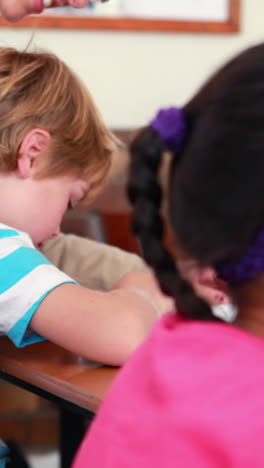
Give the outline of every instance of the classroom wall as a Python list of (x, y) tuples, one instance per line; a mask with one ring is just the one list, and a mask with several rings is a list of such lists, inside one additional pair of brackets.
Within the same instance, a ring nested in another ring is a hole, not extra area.
[[(228, 57), (241, 49), (264, 39), (264, 0), (241, 0), (242, 6), (241, 33), (232, 35), (225, 35), (149, 33), (99, 32), (60, 30), (39, 30), (34, 32), (33, 44), (52, 50), (73, 67), (86, 83), (93, 94), (107, 124), (113, 128), (132, 128), (145, 124), (159, 106), (174, 104), (183, 104), (202, 81), (217, 66)], [(27, 44), (32, 34), (31, 30), (1, 29), (0, 44), (23, 47)]]

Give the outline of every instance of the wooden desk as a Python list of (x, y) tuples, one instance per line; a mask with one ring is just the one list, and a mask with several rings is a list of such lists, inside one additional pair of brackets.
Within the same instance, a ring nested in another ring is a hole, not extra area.
[(103, 366), (94, 368), (92, 364), (83, 363), (78, 357), (54, 344), (49, 342), (38, 343), (18, 350), (7, 338), (1, 338), (0, 343), (0, 378), (32, 392), (57, 404), (60, 410), (61, 418), (60, 444), (61, 454), (61, 468), (69, 468), (76, 450), (84, 434), (87, 419), (91, 420), (102, 401), (118, 369)]

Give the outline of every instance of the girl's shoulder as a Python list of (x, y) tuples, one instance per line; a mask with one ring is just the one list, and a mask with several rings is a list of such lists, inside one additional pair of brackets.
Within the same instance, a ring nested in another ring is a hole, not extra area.
[(227, 372), (234, 366), (237, 370), (241, 369), (245, 370), (245, 366), (248, 364), (248, 371), (258, 370), (259, 366), (254, 369), (252, 362), (253, 358), (264, 356), (264, 341), (256, 336), (229, 323), (221, 322), (213, 322), (186, 320), (175, 311), (163, 316), (156, 324), (146, 346), (152, 349), (153, 356), (155, 355), (157, 359), (176, 362), (179, 361), (177, 365), (184, 361), (184, 365), (183, 372), (189, 366), (204, 369), (214, 367), (218, 369), (225, 368)]
[[(156, 389), (157, 393), (173, 405), (177, 394), (177, 405), (180, 401), (189, 403), (193, 400), (193, 391), (202, 404), (212, 400), (212, 395), (218, 395), (223, 405), (234, 399), (239, 403), (239, 399), (248, 398), (248, 392), (257, 397), (260, 388), (264, 387), (264, 369), (260, 363), (264, 361), (264, 341), (230, 324), (215, 322), (203, 322), (184, 320), (175, 311), (163, 316), (155, 325), (149, 337), (137, 351), (125, 371), (123, 382), (129, 386), (134, 378), (135, 373), (152, 387)], [(234, 392), (231, 398), (230, 392)]]
[(237, 466), (241, 467), (264, 466), (263, 443), (264, 423), (263, 419), (264, 405), (263, 393), (264, 381), (264, 372), (262, 363), (264, 358), (264, 342), (227, 324), (185, 321), (175, 312), (164, 316), (157, 322), (148, 338), (119, 373), (103, 405), (86, 443), (84, 452), (93, 466), (107, 466), (98, 462), (99, 446), (109, 447), (109, 451), (102, 455), (115, 466), (116, 459), (124, 466), (126, 460), (131, 460), (129, 467), (159, 467), (167, 460), (167, 466), (171, 466), (171, 460), (181, 459), (181, 466)]

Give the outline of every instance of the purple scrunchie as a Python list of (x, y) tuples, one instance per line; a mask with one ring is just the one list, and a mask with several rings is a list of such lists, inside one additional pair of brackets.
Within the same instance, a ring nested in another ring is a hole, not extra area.
[(228, 263), (220, 265), (217, 268), (218, 273), (220, 278), (221, 278), (231, 285), (236, 285), (252, 280), (260, 273), (264, 272), (264, 229), (262, 229), (257, 236), (254, 242), (248, 249), (245, 255), (236, 263)]
[(186, 135), (187, 129), (186, 120), (184, 112), (181, 108), (175, 107), (171, 107), (166, 109), (161, 109), (157, 114), (155, 118), (151, 121), (150, 125), (159, 135), (161, 140), (172, 153), (176, 153), (180, 151), (183, 147), (184, 142)]

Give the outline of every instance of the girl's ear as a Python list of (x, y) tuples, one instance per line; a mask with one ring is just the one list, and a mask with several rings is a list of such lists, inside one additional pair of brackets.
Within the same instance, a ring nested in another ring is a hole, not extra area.
[(228, 286), (224, 281), (219, 279), (215, 270), (211, 267), (200, 267), (195, 260), (182, 260), (177, 262), (177, 265), (182, 276), (186, 280), (190, 282), (196, 294), (207, 302), (211, 307), (213, 315), (227, 322), (233, 322), (237, 315), (237, 309), (233, 302)]
[(18, 174), (20, 178), (26, 178), (32, 175), (35, 170), (35, 167), (39, 160), (38, 156), (42, 153), (43, 149), (48, 145), (50, 138), (50, 133), (44, 129), (36, 128), (28, 132), (22, 141), (19, 150), (19, 157), (17, 163), (17, 168)]
[(214, 306), (222, 305), (231, 302), (231, 296), (230, 296), (227, 284), (223, 281), (217, 278), (216, 271), (211, 267), (202, 267), (198, 265), (196, 261), (192, 260), (182, 260), (177, 262), (177, 265), (182, 276), (186, 281), (190, 282), (197, 295), (206, 301), (209, 305)]

